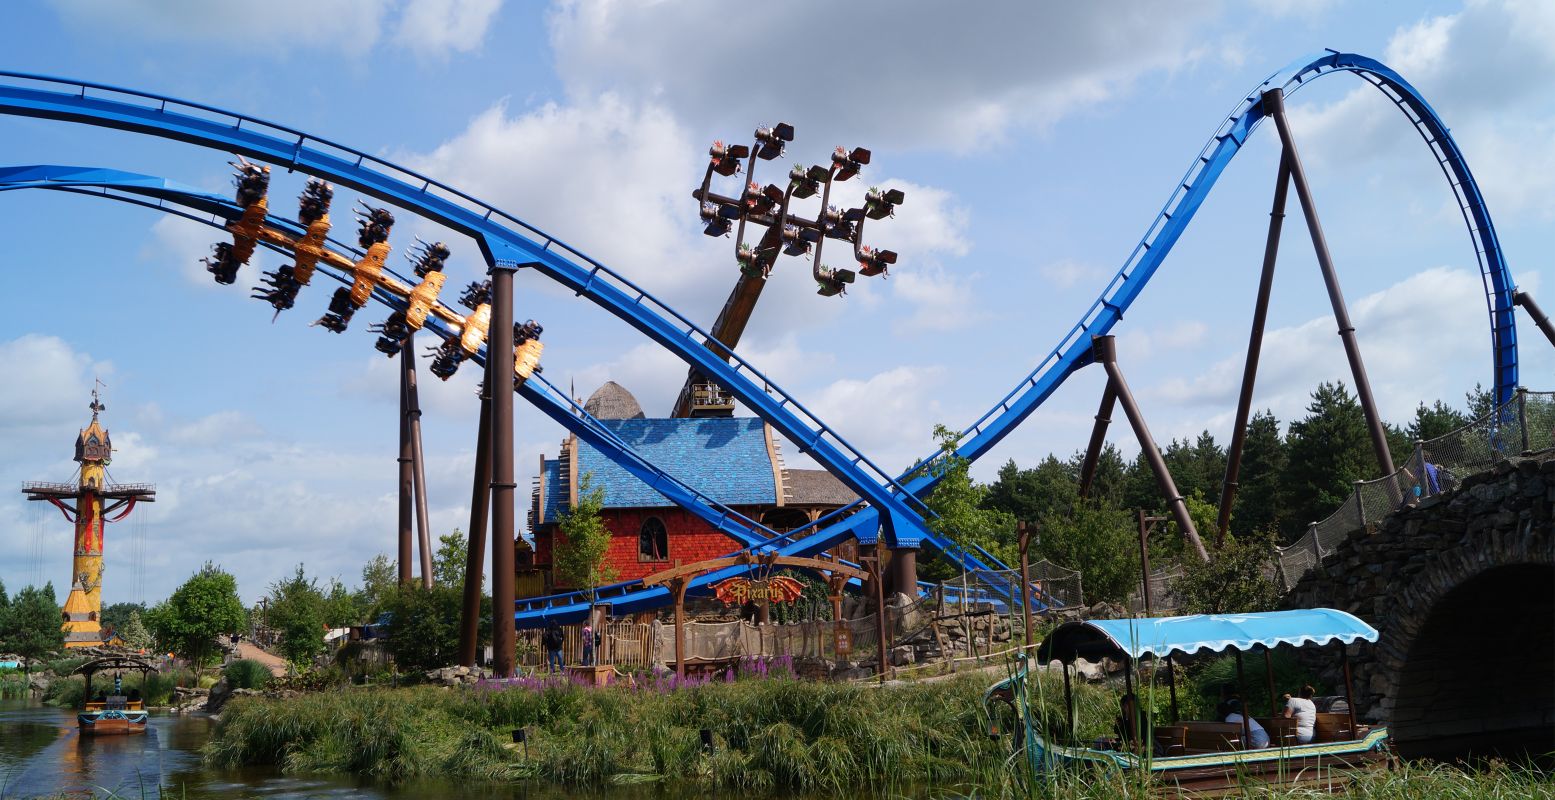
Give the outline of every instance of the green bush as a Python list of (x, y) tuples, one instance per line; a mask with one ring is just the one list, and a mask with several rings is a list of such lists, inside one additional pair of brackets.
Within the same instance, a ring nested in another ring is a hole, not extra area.
[(228, 664), (223, 671), (229, 687), (236, 689), (264, 689), (271, 681), (273, 676), (268, 666), (256, 660), (250, 659), (239, 659)]

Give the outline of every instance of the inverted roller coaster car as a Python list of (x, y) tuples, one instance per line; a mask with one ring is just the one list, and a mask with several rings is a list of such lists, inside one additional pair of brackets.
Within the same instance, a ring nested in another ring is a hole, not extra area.
[(856, 277), (853, 271), (845, 269), (834, 269), (822, 266), (816, 270), (815, 276), (818, 286), (817, 294), (828, 297), (846, 293), (846, 285), (854, 282)]
[(859, 250), (859, 273), (868, 277), (872, 277), (886, 273), (889, 266), (897, 262), (897, 253), (893, 251), (862, 246)]

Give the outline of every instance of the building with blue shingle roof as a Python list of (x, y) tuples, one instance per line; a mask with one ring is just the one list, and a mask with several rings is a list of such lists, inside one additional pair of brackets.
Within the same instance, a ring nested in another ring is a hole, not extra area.
[[(629, 391), (609, 381), (590, 397), (584, 408), (647, 459), (709, 497), (779, 531), (798, 527), (854, 499), (852, 493), (826, 471), (786, 469), (772, 428), (758, 418), (724, 417), (684, 418), (646, 418)], [(585, 442), (569, 436), (554, 459), (543, 456), (533, 492), (529, 521), (535, 544), (534, 565), (547, 575), (545, 591), (561, 588), (549, 574), (560, 521), (576, 499), (584, 481), (603, 492), (604, 523), (614, 536), (607, 558), (619, 581), (637, 578), (672, 566), (725, 555), (742, 545), (673, 503)]]

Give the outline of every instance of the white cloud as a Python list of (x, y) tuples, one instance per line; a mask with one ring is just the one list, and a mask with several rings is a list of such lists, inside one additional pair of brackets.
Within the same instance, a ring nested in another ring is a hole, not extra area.
[[(1389, 40), (1384, 60), (1420, 91), (1451, 129), (1494, 213), (1510, 215), (1528, 213), (1542, 220), (1555, 217), (1555, 104), (1548, 90), (1547, 76), (1555, 71), (1555, 5), (1524, 0), (1472, 0), (1458, 13), (1427, 18), (1399, 28)], [(1292, 105), (1291, 118), (1305, 160), (1319, 168), (1385, 173), (1388, 180), (1433, 181), (1424, 172), (1399, 170), (1400, 159), (1418, 160), (1424, 147), (1385, 96), (1368, 86), (1360, 86), (1333, 102), (1318, 106)], [(1436, 186), (1410, 184), (1399, 194), (1441, 197), (1440, 211), (1454, 215), (1458, 212), (1449, 195)]]
[(68, 24), (100, 32), (136, 36), (151, 40), (204, 42), (207, 46), (235, 50), (281, 52), (294, 48), (334, 47), (352, 53), (366, 52), (378, 40), (384, 18), (391, 4), (388, 0), (334, 0), (325, 9), (312, 0), (269, 0), (262, 5), (210, 2), (206, 0), (51, 0), (56, 10)]
[[(943, 411), (935, 395), (943, 389), (944, 367), (929, 366), (901, 366), (860, 379), (841, 379), (809, 395), (808, 407), (826, 421), (857, 449), (886, 471), (893, 473), (932, 449), (931, 430)], [(797, 466), (797, 449), (791, 444), (785, 448), (785, 457), (791, 466)]]
[(490, 23), (502, 5), (502, 0), (407, 0), (397, 24), (395, 42), (424, 56), (446, 55), (451, 52), (471, 52), (480, 48)]
[[(1214, 5), (1195, 2), (1164, 5), (1033, 4), (1014, 0), (966, 6), (947, 4), (903, 4), (881, 0), (840, 4), (817, 1), (759, 4), (726, 14), (697, 4), (621, 3), (604, 0), (567, 0), (556, 4), (550, 23), (558, 70), (574, 94), (585, 96), (614, 89), (663, 98), (700, 126), (715, 120), (747, 129), (774, 116), (796, 124), (802, 142), (816, 136), (828, 146), (845, 138), (873, 147), (922, 146), (974, 150), (1020, 129), (1042, 128), (1069, 114), (1109, 101), (1144, 72), (1174, 68), (1194, 57), (1201, 26), (1212, 18)], [(745, 80), (744, 75), (769, 73), (768, 80)]]
[(372, 50), (392, 24), (394, 42), (423, 56), (478, 50), (503, 0), (334, 0), (323, 6), (312, 0), (269, 0), (261, 5), (190, 0), (50, 0), (66, 24), (100, 33), (159, 41), (189, 42), (227, 51), (282, 53), (292, 50), (331, 49), (358, 56)]
[(1061, 289), (1071, 288), (1082, 282), (1100, 281), (1112, 274), (1113, 270), (1099, 265), (1081, 262), (1070, 259), (1064, 259), (1047, 263), (1037, 267), (1038, 274), (1044, 279)]
[[(1487, 323), (1480, 276), (1472, 271), (1439, 267), (1421, 272), (1350, 304), (1358, 341), (1375, 397), (1386, 420), (1406, 420), (1423, 397), (1454, 401), (1463, 390), (1455, 380), (1464, 375), (1482, 375), (1489, 382), (1488, 336), (1480, 335)], [(1342, 380), (1353, 390), (1354, 386), (1332, 316), (1323, 315), (1297, 325), (1267, 330), (1262, 349), (1255, 400), (1256, 408), (1270, 408), (1283, 422), (1301, 415), (1313, 387), (1322, 381)], [(1244, 356), (1241, 352), (1212, 364), (1205, 372), (1193, 378), (1168, 380), (1151, 392), (1187, 413), (1208, 407), (1219, 413), (1217, 425), (1228, 420), (1239, 389)]]

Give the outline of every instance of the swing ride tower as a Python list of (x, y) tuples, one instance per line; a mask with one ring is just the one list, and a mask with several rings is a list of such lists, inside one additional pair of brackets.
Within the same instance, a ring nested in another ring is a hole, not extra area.
[(21, 489), (29, 501), (48, 501), (75, 525), (72, 571), (69, 594), (64, 604), (62, 627), (66, 636), (65, 647), (70, 648), (97, 646), (103, 642), (100, 617), (105, 523), (125, 520), (138, 502), (154, 502), (156, 488), (150, 484), (118, 484), (110, 482), (107, 470), (113, 451), (108, 431), (100, 423), (99, 414), (106, 409), (94, 387), (91, 404), (92, 418), (88, 426), (80, 431), (76, 442), (74, 460), (80, 464), (77, 481), (73, 483), (28, 482)]

